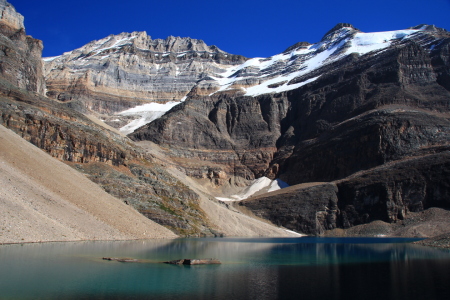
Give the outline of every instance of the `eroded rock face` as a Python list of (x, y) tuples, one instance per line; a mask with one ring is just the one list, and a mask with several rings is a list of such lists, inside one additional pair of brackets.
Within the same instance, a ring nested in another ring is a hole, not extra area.
[(0, 9), (3, 13), (0, 23), (0, 123), (33, 144), (85, 174), (109, 193), (129, 204), (148, 217), (181, 235), (212, 235), (212, 229), (199, 205), (199, 196), (167, 172), (153, 157), (146, 154), (144, 150), (135, 147), (129, 139), (104, 128), (93, 122), (80, 113), (42, 95), (45, 88), (42, 71), (41, 51), (43, 46), (41, 42), (25, 35), (22, 16), (16, 13), (12, 6), (4, 1), (0, 1)]
[(442, 153), (434, 154), (398, 161), (358, 173), (341, 180), (328, 183), (302, 184), (290, 187), (283, 190), (239, 202), (239, 205), (244, 206), (252, 211), (258, 216), (268, 219), (274, 223), (299, 232), (316, 235), (322, 235), (328, 230), (339, 228), (348, 228), (378, 220), (390, 223), (395, 223), (405, 219), (412, 212), (417, 212), (433, 207), (450, 208), (450, 184), (448, 179), (450, 174), (450, 155), (448, 151)]
[[(353, 173), (405, 157), (436, 152), (450, 140), (448, 118), (450, 93), (447, 86), (449, 69), (448, 56), (449, 32), (434, 30), (414, 31), (407, 39), (394, 40), (390, 47), (363, 55), (352, 53), (316, 69), (305, 75), (291, 79), (292, 85), (312, 77), (317, 79), (298, 88), (289, 91), (251, 96), (230, 93), (229, 88), (206, 97), (192, 94), (186, 102), (159, 119), (129, 135), (134, 140), (150, 140), (169, 149), (170, 155), (191, 169), (190, 175), (205, 178), (209, 168), (200, 168), (200, 161), (212, 163), (216, 171), (222, 170), (228, 179), (235, 176), (253, 179), (264, 175), (273, 178), (278, 177), (290, 184), (315, 181), (330, 181), (346, 177)], [(347, 46), (335, 46), (338, 40), (357, 38), (358, 31), (344, 26), (329, 32), (317, 47), (332, 47), (334, 57), (345, 51)], [(313, 54), (322, 55), (327, 48), (319, 50), (314, 49)]]
[(261, 176), (268, 167), (276, 150), (276, 142), (280, 135), (280, 120), (286, 112), (287, 102), (269, 97), (254, 98), (250, 97), (240, 97), (236, 98), (223, 94), (215, 97), (205, 97), (186, 102), (174, 108), (171, 113), (156, 120), (151, 125), (143, 127), (130, 136), (134, 140), (149, 140), (168, 148), (172, 157), (179, 161), (186, 161), (184, 165), (192, 177), (207, 178), (214, 169), (208, 168), (208, 164), (203, 164), (203, 168), (199, 169), (188, 163), (196, 161), (206, 161), (219, 166), (215, 173), (222, 173), (222, 179), (228, 179), (230, 174), (248, 179), (253, 179), (257, 176)]
[(6, 1), (2, 0), (0, 4), (0, 71), (1, 77), (10, 83), (18, 87), (41, 94), (45, 93), (45, 80), (43, 74), (43, 65), (41, 57), (43, 46), (41, 41), (26, 35), (23, 23), (24, 17), (17, 12), (13, 6)]
[(83, 115), (49, 99), (14, 87), (0, 78), (0, 124), (14, 131), (26, 140), (41, 148), (54, 157), (65, 162), (79, 171), (84, 173), (94, 182), (98, 184), (110, 194), (132, 206), (147, 217), (181, 235), (213, 235), (211, 227), (199, 205), (199, 196), (185, 185), (169, 174), (152, 156), (148, 156), (143, 150), (133, 145), (129, 139), (107, 130), (87, 119)]
[(51, 98), (66, 102), (72, 102), (72, 106), (82, 111), (110, 114), (141, 104), (151, 102), (159, 102), (178, 101), (188, 94), (197, 81), (210, 74), (223, 72), (226, 67), (242, 63), (246, 59), (241, 56), (229, 54), (214, 46), (208, 46), (203, 41), (189, 38), (169, 37), (164, 40), (158, 39), (154, 40), (144, 32), (135, 32), (111, 35), (103, 39), (92, 42), (80, 48), (59, 56), (45, 59), (45, 72), (48, 89), (47, 95)]

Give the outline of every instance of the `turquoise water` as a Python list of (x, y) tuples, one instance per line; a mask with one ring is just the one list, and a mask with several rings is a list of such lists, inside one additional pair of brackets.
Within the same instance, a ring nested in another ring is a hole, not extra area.
[[(450, 252), (411, 244), (412, 239), (358, 238), (264, 238), (256, 239), (213, 238), (209, 239), (181, 239), (169, 241), (85, 242), (12, 245), (0, 245), (0, 299), (306, 299), (448, 299), (450, 295)], [(166, 265), (158, 262), (182, 258), (216, 258), (222, 261), (222, 265), (186, 266)], [(124, 263), (102, 260), (102, 257), (129, 257), (141, 259), (147, 263)]]

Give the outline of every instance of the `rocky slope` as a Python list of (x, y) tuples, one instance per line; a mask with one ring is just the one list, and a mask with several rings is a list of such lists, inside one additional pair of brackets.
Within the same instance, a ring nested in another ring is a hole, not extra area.
[[(7, 3), (9, 15), (8, 22), (0, 20), (0, 46), (10, 54), (1, 59), (2, 73), (0, 80), (0, 124), (12, 130), (28, 141), (49, 153), (53, 157), (67, 162), (85, 173), (111, 194), (118, 197), (149, 217), (180, 234), (212, 234), (205, 214), (198, 206), (198, 195), (174, 178), (156, 163), (152, 157), (146, 156), (144, 151), (134, 147), (129, 140), (96, 124), (81, 114), (67, 107), (63, 104), (40, 95), (42, 89), (39, 83), (44, 81), (41, 65), (41, 57), (42, 43), (26, 36), (23, 27), (15, 28), (9, 25), (19, 23), (10, 21), (13, 8)], [(18, 77), (21, 81), (17, 82)]]
[(173, 238), (177, 237), (174, 233), (140, 214), (130, 206), (108, 194), (96, 184), (87, 179), (84, 175), (55, 159), (2, 126), (0, 127), (0, 244), (5, 243), (55, 241), (99, 240), (123, 240), (153, 238)]
[[(144, 31), (113, 35), (57, 57), (44, 59), (49, 98), (44, 96), (45, 87), (40, 55), (41, 43), (25, 35), (22, 18), (6, 1), (0, 1), (3, 12), (0, 40), (4, 55), (0, 61), (0, 123), (16, 132), (25, 139), (85, 174), (110, 194), (130, 205), (149, 218), (181, 235), (283, 235), (284, 231), (246, 216), (254, 214), (291, 229), (311, 234), (323, 234), (327, 231), (346, 230), (372, 222), (400, 223), (417, 213), (437, 207), (448, 209), (449, 184), (448, 180), (450, 72), (450, 33), (434, 26), (422, 25), (405, 30), (377, 33), (363, 33), (349, 24), (339, 24), (315, 44), (299, 42), (274, 57), (249, 59), (226, 53), (199, 40), (169, 37), (165, 40), (152, 40)], [(234, 192), (252, 180), (263, 176), (302, 185), (243, 201), (237, 207), (211, 199), (211, 195)], [(95, 123), (86, 114), (95, 114), (129, 135), (134, 141), (143, 141), (144, 149), (100, 122)], [(124, 126), (137, 116), (141, 119)], [(146, 139), (159, 145), (145, 144)], [(138, 126), (152, 122), (134, 131)]]

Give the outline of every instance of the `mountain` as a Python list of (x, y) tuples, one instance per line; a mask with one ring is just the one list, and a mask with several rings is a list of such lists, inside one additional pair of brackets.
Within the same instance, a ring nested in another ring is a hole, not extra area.
[[(434, 112), (448, 112), (448, 32), (436, 30), (428, 31), (426, 26), (416, 29), (377, 33), (362, 33), (350, 26), (344, 24), (334, 28), (318, 43), (310, 45), (303, 43), (279, 55), (266, 59), (252, 59), (239, 66), (230, 68), (222, 79), (217, 77), (206, 80), (216, 82), (216, 90), (206, 97), (196, 91), (203, 86), (203, 80), (191, 92), (188, 100), (172, 109), (170, 113), (131, 134), (131, 138), (137, 140), (147, 139), (170, 149), (172, 156), (211, 161), (230, 176), (237, 176), (251, 179), (265, 175), (273, 178), (278, 177), (290, 184), (321, 180), (332, 180), (400, 157), (408, 149), (396, 141), (383, 141), (382, 149), (376, 150), (378, 135), (361, 132), (362, 126), (351, 126), (379, 114), (372, 110), (379, 110), (393, 119), (397, 119), (395, 112), (401, 113), (400, 119), (409, 119), (408, 110), (424, 109), (428, 119), (438, 122), (438, 128), (425, 128), (421, 130), (437, 130), (441, 134), (420, 137), (425, 140), (411, 148), (423, 147), (427, 144), (445, 144), (448, 140), (446, 118), (440, 118)], [(337, 140), (347, 147), (339, 152), (331, 151)], [(365, 135), (369, 135), (364, 142), (353, 141), (352, 150), (348, 146), (357, 136), (361, 138)], [(338, 163), (339, 159), (352, 160), (352, 163)], [(350, 130), (359, 130), (350, 137)], [(359, 159), (351, 152), (358, 151)], [(384, 150), (394, 148), (390, 154)], [(410, 120), (419, 122), (420, 117)]]
[[(195, 188), (173, 163), (156, 153), (150, 153), (92, 116), (87, 116), (71, 108), (67, 103), (44, 96), (45, 84), (41, 58), (42, 42), (27, 36), (23, 26), (11, 27), (11, 24), (22, 24), (23, 17), (7, 2), (2, 2), (4, 11), (2, 15), (5, 19), (0, 19), (0, 49), (6, 54), (0, 60), (0, 124), (15, 132), (18, 137), (6, 132), (1, 136), (6, 139), (2, 146), (1, 163), (7, 164), (10, 176), (2, 176), (1, 211), (8, 215), (9, 226), (14, 227), (14, 232), (3, 226), (0, 242), (15, 242), (47, 240), (71, 240), (101, 238), (112, 239), (185, 236), (226, 235), (257, 236), (263, 234), (275, 236), (287, 236), (286, 231), (256, 219), (251, 218), (210, 200), (201, 190)], [(21, 138), (42, 149), (53, 157), (42, 156), (31, 146), (20, 151), (16, 150), (24, 147)], [(27, 229), (21, 225), (27, 218), (31, 218), (37, 227), (30, 231), (20, 231)], [(35, 210), (35, 215), (31, 216), (29, 201), (35, 201), (40, 208)], [(132, 227), (136, 224), (136, 230), (145, 230), (146, 236), (125, 227)], [(18, 152), (13, 158), (2, 156), (8, 151)], [(52, 222), (58, 223), (58, 230), (52, 231), (48, 228)], [(71, 210), (79, 212), (79, 218), (71, 217)], [(67, 166), (61, 166), (62, 162), (73, 168), (68, 171)], [(42, 189), (42, 194), (35, 195), (38, 188)], [(97, 189), (93, 188), (92, 181), (98, 185)], [(12, 178), (21, 179), (20, 184)], [(89, 224), (98, 224), (90, 229)], [(20, 163), (22, 169), (15, 168)], [(230, 225), (225, 220), (233, 220)], [(94, 218), (102, 220), (95, 223)]]
[[(131, 207), (109, 194), (82, 174), (50, 156), (12, 132), (0, 125), (0, 178), (1, 186), (0, 201), (2, 225), (0, 229), (0, 243), (7, 243), (47, 241), (100, 240), (125, 240), (143, 238), (177, 237), (174, 233), (144, 217)], [(41, 58), (42, 42), (25, 35), (22, 16), (6, 1), (0, 1), (1, 18), (0, 23), (0, 46), (2, 53), (0, 64), (0, 122), (22, 134), (22, 136), (45, 149), (53, 155), (68, 158), (74, 152), (64, 151), (65, 146), (61, 141), (64, 129), (59, 128), (64, 119), (74, 121), (75, 117), (48, 103), (42, 95), (45, 87)], [(54, 134), (53, 138), (48, 137)]]
[[(379, 220), (392, 223), (401, 222), (410, 213), (433, 207), (450, 208), (447, 196), (449, 191), (448, 172), (450, 75), (449, 54), (450, 34), (446, 31), (426, 24), (405, 30), (376, 33), (363, 33), (348, 24), (338, 24), (316, 44), (298, 43), (281, 54), (265, 59), (252, 59), (221, 74), (201, 81), (192, 90), (185, 101), (160, 118), (128, 135), (135, 140), (149, 140), (165, 148), (171, 157), (185, 166), (190, 176), (210, 179), (217, 186), (238, 182), (239, 178), (254, 179), (264, 176), (280, 179), (291, 185), (313, 182), (329, 182), (336, 186), (331, 191), (334, 210), (330, 206), (316, 207), (309, 212), (312, 225), (305, 225), (305, 221), (297, 212), (306, 206), (298, 207), (269, 194), (263, 199), (252, 199), (239, 203), (262, 217), (294, 230), (316, 234), (335, 228), (346, 228)], [(327, 189), (319, 189), (312, 202), (330, 197)], [(291, 207), (295, 215), (285, 215), (281, 207)], [(202, 86), (214, 87), (207, 96)], [(262, 210), (269, 211), (276, 216), (268, 217)], [(279, 207), (272, 205), (277, 198)], [(371, 180), (363, 179), (370, 174)]]
[[(117, 201), (181, 236), (229, 235), (238, 236), (286, 236), (290, 234), (279, 225), (297, 232), (318, 235), (357, 234), (423, 236), (444, 233), (450, 193), (449, 164), (450, 34), (445, 30), (428, 24), (391, 32), (365, 33), (348, 24), (337, 24), (317, 43), (298, 42), (277, 55), (267, 58), (248, 58), (224, 52), (199, 40), (175, 37), (153, 41), (144, 31), (112, 35), (56, 57), (41, 59), (42, 42), (25, 35), (22, 18), (7, 1), (0, 1), (3, 12), (0, 24), (0, 48), (4, 54), (0, 60), (0, 123), (94, 182)], [(14, 191), (14, 183), (5, 179), (8, 189)], [(31, 154), (37, 161), (44, 158)]]
[[(225, 72), (227, 67), (239, 64), (246, 60), (243, 56), (229, 54), (214, 46), (208, 46), (203, 41), (189, 38), (183, 38), (171, 36), (164, 40), (158, 39), (153, 40), (146, 32), (134, 32), (114, 35), (92, 42), (80, 48), (56, 57), (45, 58), (45, 73), (47, 85), (47, 96), (66, 103), (79, 111), (101, 116), (108, 124), (117, 128), (123, 127), (136, 118), (140, 119), (144, 117), (149, 122), (156, 117), (146, 116), (141, 112), (122, 115), (111, 115), (139, 105), (154, 103), (152, 108), (160, 109), (164, 112), (184, 98), (197, 81), (212, 74)], [(128, 133), (132, 132), (125, 128), (123, 132)]]

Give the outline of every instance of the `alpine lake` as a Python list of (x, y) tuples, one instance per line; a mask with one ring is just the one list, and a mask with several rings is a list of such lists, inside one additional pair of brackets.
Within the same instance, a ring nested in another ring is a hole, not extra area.
[[(412, 244), (416, 239), (382, 238), (329, 238), (302, 237), (298, 238), (197, 238), (166, 240), (122, 241), (107, 242), (103, 241), (0, 245), (0, 299), (249, 299), (419, 299), (450, 299), (450, 251)], [(217, 258), (223, 264), (211, 265), (171, 265), (160, 262), (184, 258)], [(138, 262), (105, 261), (102, 257), (137, 258)]]

